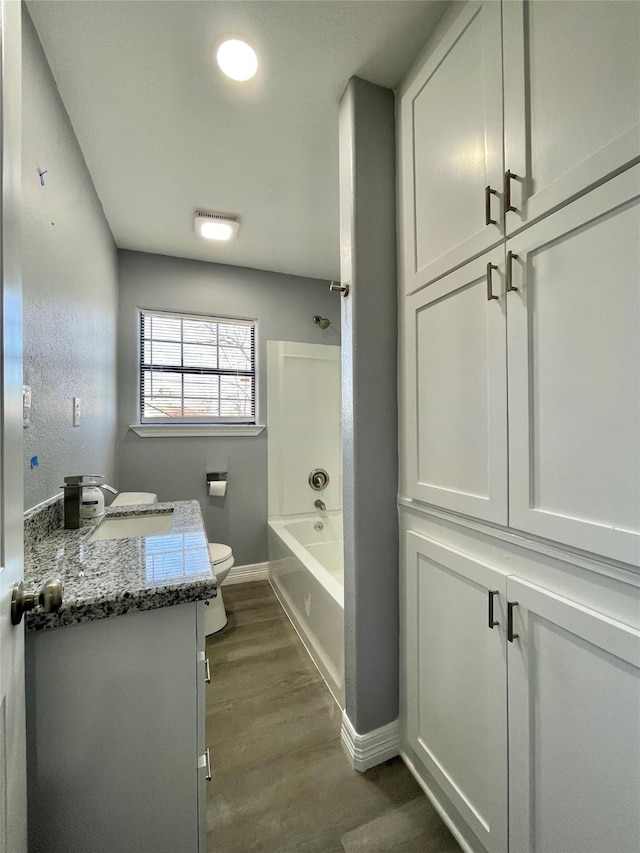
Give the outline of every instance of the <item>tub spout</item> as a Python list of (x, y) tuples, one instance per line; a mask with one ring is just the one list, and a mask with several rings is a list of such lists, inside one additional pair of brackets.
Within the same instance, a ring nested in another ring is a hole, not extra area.
[(315, 503), (314, 501), (314, 506), (318, 509), (322, 511), (326, 511), (326, 504), (320, 499), (316, 499)]

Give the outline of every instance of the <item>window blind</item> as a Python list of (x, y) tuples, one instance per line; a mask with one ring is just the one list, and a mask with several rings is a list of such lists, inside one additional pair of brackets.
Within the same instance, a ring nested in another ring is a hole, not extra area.
[(144, 310), (140, 312), (140, 422), (158, 422), (255, 423), (255, 321), (184, 315)]

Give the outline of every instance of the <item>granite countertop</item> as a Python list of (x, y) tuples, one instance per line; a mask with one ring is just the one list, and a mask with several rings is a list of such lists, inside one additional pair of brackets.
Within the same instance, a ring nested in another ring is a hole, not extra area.
[[(83, 527), (77, 530), (58, 529), (49, 535), (25, 557), (24, 585), (27, 592), (39, 590), (48, 579), (60, 578), (64, 586), (62, 606), (57, 613), (46, 613), (39, 607), (25, 615), (26, 630), (43, 630), (100, 619), (133, 611), (154, 609), (170, 605), (216, 597), (216, 583), (209, 556), (205, 531), (199, 502), (194, 500), (109, 508), (101, 519), (84, 522)], [(146, 514), (154, 515), (172, 513), (171, 533), (159, 535), (87, 541), (104, 519)]]

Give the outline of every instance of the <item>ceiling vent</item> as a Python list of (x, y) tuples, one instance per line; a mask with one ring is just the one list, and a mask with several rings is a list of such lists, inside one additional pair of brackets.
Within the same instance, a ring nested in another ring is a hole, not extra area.
[(196, 211), (194, 217), (194, 225), (196, 233), (206, 239), (224, 241), (228, 242), (236, 237), (239, 229), (239, 218), (224, 214), (212, 212)]

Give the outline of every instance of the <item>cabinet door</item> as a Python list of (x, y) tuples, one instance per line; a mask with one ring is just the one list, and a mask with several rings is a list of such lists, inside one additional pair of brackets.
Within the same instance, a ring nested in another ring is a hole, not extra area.
[(210, 669), (206, 651), (205, 618), (205, 603), (201, 601), (195, 605), (196, 613), (196, 645), (197, 649), (196, 662), (196, 701), (197, 777), (198, 817), (198, 853), (206, 853), (207, 845), (207, 790), (209, 782), (207, 772), (209, 768), (207, 759), (212, 760), (214, 751), (211, 746), (207, 756), (206, 707), (206, 691), (207, 685), (210, 681)]
[[(405, 413), (404, 424), (406, 490), (411, 498), (496, 523), (507, 524), (506, 352), (505, 337), (504, 251), (498, 248), (471, 262), (407, 299), (405, 309), (404, 386)], [(488, 299), (487, 264), (491, 267), (493, 298)]]
[(635, 166), (508, 241), (506, 248), (517, 256), (512, 262), (514, 291), (508, 294), (509, 458), (510, 525), (536, 535), (636, 565), (640, 564), (640, 166)]
[[(506, 577), (493, 569), (427, 538), (408, 531), (406, 541), (406, 626), (407, 735), (410, 744), (428, 771), (447, 795), (489, 853), (502, 853), (507, 850), (506, 628), (505, 603)], [(488, 626), (490, 590), (494, 593), (494, 628)]]
[(593, 853), (638, 853), (640, 842), (640, 632), (521, 580), (510, 577), (507, 584), (509, 602), (518, 602), (514, 610), (514, 631), (518, 636), (508, 647), (509, 719), (509, 853)]
[(502, 107), (501, 16), (500, 3), (489, 2), (470, 2), (453, 17), (449, 28), (400, 98), (399, 119), (401, 146), (399, 176), (402, 244), (402, 278), (405, 293), (411, 293), (498, 242), (503, 234), (500, 195), (489, 194), (490, 212), (485, 214), (486, 187), (496, 190), (502, 186)]
[(519, 177), (511, 181), (513, 211), (506, 213), (506, 233), (511, 233), (581, 193), (640, 156), (640, 3), (569, 0), (561, 2), (530, 2), (526, 0), (511, 0), (503, 4), (504, 42), (504, 86), (505, 166)]

